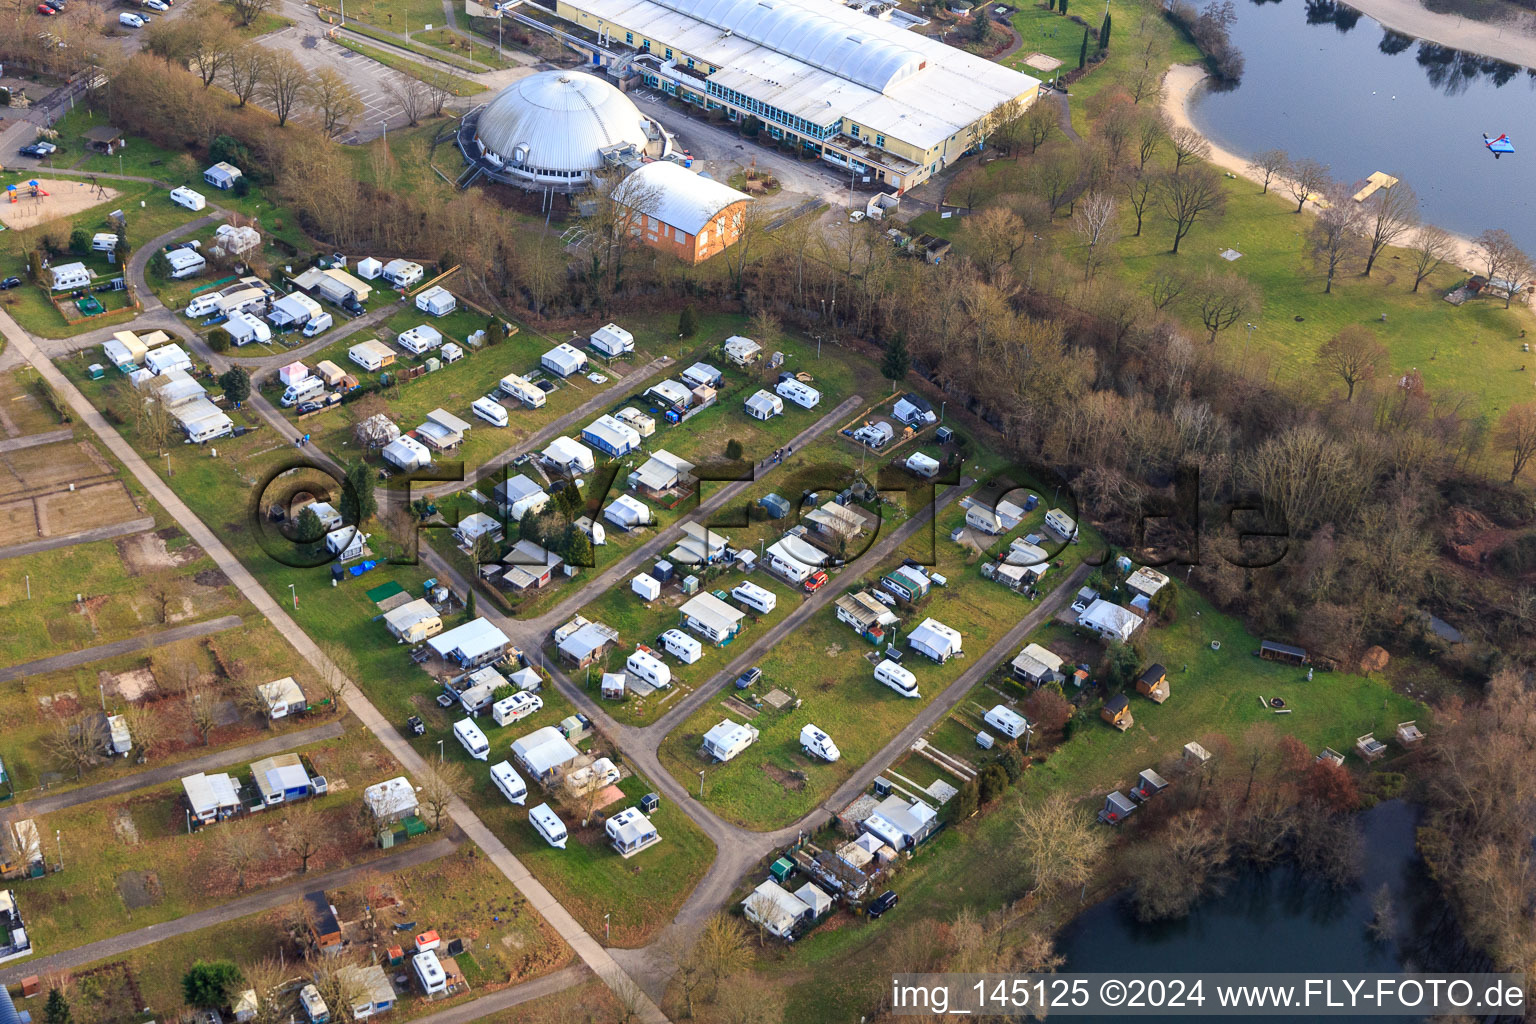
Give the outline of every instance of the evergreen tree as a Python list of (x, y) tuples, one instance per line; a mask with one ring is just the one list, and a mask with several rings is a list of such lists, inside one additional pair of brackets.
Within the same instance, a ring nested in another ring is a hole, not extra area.
[(248, 400), (251, 392), (251, 383), (249, 374), (244, 368), (236, 366), (221, 375), (218, 380), (225, 396), (229, 401), (238, 405)]
[(1078, 69), (1081, 70), (1085, 67), (1087, 58), (1089, 39), (1089, 30), (1085, 28), (1081, 45)]
[(346, 520), (360, 527), (376, 514), (377, 504), (374, 489), (374, 477), (368, 466), (360, 461), (348, 468), (343, 483), (341, 494), (341, 513)]
[(73, 1024), (73, 1016), (61, 989), (55, 988), (51, 989), (43, 1013), (43, 1024)]
[(1062, 16), (1066, 16), (1068, 12), (1068, 0), (1059, 0), (1059, 12)]
[(222, 327), (215, 327), (209, 334), (207, 340), (210, 349), (217, 353), (224, 353), (231, 347), (232, 341), (228, 331)]
[(468, 593), (465, 606), (466, 610), (466, 621), (473, 621), (477, 616), (477, 599), (476, 592), (472, 586)]
[(679, 316), (678, 327), (678, 332), (681, 338), (691, 338), (697, 333), (697, 315), (694, 308), (691, 304), (684, 307)]
[(71, 231), (69, 238), (69, 250), (73, 253), (85, 253), (89, 251), (91, 240), (90, 234), (82, 227), (77, 227)]
[(593, 565), (595, 558), (592, 544), (587, 534), (573, 525), (569, 529), (564, 548), (564, 556), (567, 563), (576, 567), (588, 567)]
[(299, 514), (295, 521), (294, 539), (300, 543), (313, 543), (319, 541), (325, 532), (322, 522), (312, 506), (306, 506)]
[(910, 358), (905, 339), (904, 332), (897, 332), (887, 345), (882, 363), (882, 376), (894, 382), (901, 382), (910, 370)]
[(1104, 50), (1108, 48), (1111, 34), (1111, 15), (1107, 9), (1101, 27), (1098, 44), (1100, 51)]
[(743, 455), (743, 447), (741, 443), (738, 439), (732, 438), (727, 443), (725, 453), (728, 460), (735, 461), (740, 460)]
[(230, 994), (236, 985), (243, 983), (243, 977), (237, 965), (227, 959), (208, 963), (199, 959), (184, 977), (182, 983), (184, 1000), (189, 1005), (202, 1008), (218, 1008), (228, 1004)]

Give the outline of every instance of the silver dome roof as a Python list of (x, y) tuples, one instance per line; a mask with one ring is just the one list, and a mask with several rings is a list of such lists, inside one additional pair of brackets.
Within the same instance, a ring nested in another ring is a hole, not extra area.
[(644, 118), (632, 102), (608, 82), (581, 72), (556, 70), (534, 74), (510, 84), (481, 111), (476, 128), (481, 144), (510, 165), (550, 171), (589, 171), (602, 167), (601, 148), (628, 142), (643, 150), (647, 142)]

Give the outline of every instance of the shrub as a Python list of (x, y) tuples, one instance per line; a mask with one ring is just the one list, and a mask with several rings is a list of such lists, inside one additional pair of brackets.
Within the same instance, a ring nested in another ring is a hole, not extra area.
[(218, 353), (226, 352), (231, 346), (231, 338), (227, 330), (221, 327), (216, 327), (209, 333), (207, 341), (211, 350)]
[(733, 461), (741, 460), (743, 453), (743, 447), (741, 443), (738, 439), (732, 438), (727, 442), (726, 449), (726, 458)]
[(83, 228), (78, 227), (71, 231), (68, 244), (70, 253), (84, 253), (89, 251), (91, 240), (91, 234)]
[(977, 779), (980, 801), (984, 805), (990, 804), (1002, 796), (1008, 787), (1009, 781), (1007, 773), (999, 764), (994, 763), (984, 766)]

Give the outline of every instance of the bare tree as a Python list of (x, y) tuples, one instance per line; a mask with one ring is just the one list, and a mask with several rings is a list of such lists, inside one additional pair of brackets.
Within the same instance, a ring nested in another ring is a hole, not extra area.
[(262, 14), (269, 10), (272, 4), (272, 0), (229, 0), (241, 26), (248, 26)]
[(1139, 237), (1142, 231), (1145, 212), (1149, 207), (1156, 195), (1157, 177), (1143, 169), (1136, 169), (1126, 174), (1122, 179), (1121, 188), (1135, 215), (1136, 227), (1133, 237)]
[(284, 850), (300, 858), (301, 864), (301, 873), (307, 873), (310, 860), (319, 853), (331, 832), (331, 827), (313, 801), (305, 801), (288, 807), (286, 817), (279, 830), (279, 839)]
[(1225, 195), (1216, 172), (1206, 165), (1195, 165), (1184, 170), (1162, 175), (1158, 188), (1160, 205), (1176, 230), (1171, 252), (1177, 254), (1181, 242), (1201, 217), (1207, 214), (1213, 217), (1220, 216), (1225, 207)]
[(288, 50), (272, 52), (268, 59), (260, 94), (277, 118), (279, 128), (283, 127), (297, 107), (310, 82), (309, 72)]
[(1495, 435), (1495, 443), (1510, 455), (1512, 468), (1510, 483), (1514, 483), (1536, 451), (1536, 404), (1526, 403), (1512, 407), (1501, 416)]
[(167, 404), (158, 397), (141, 399), (141, 412), (137, 424), (138, 432), (147, 446), (152, 447), (157, 455), (166, 451), (175, 428), (175, 422), (169, 412)]
[(255, 992), (257, 998), (256, 1015), (250, 1024), (286, 1024), (290, 1014), (296, 1010), (291, 989), (288, 983), (295, 973), (295, 968), (275, 957), (270, 957), (244, 967), (243, 972), (247, 986)]
[(349, 649), (336, 644), (327, 644), (324, 650), (325, 662), (319, 673), (321, 689), (330, 703), (332, 714), (342, 710), (345, 692), (351, 680), (359, 676), (360, 670), (355, 657)]
[(200, 12), (181, 19), (190, 25), (189, 36), (193, 44), (188, 60), (188, 65), (199, 77), (206, 90), (223, 74), (232, 53), (232, 47), (227, 21), (210, 11)]
[(195, 685), (186, 692), (185, 697), (187, 711), (190, 721), (200, 734), (205, 746), (210, 744), (211, 733), (217, 725), (217, 699), (213, 693)]
[(270, 703), (259, 687), (248, 680), (241, 685), (235, 686), (232, 691), (232, 698), (237, 708), (244, 713), (260, 719), (268, 730), (274, 730), (277, 724), (272, 717)]
[(1161, 112), (1154, 109), (1143, 112), (1139, 122), (1136, 137), (1138, 169), (1144, 172), (1148, 164), (1168, 140), (1168, 122)]
[(395, 74), (386, 79), (384, 86), (386, 94), (398, 104), (411, 126), (416, 126), (431, 108), (431, 99), (426, 84), (416, 79), (402, 74)]
[(172, 608), (183, 595), (180, 577), (169, 567), (162, 567), (153, 570), (142, 577), (141, 590), (152, 603), (159, 624), (168, 624)]
[(744, 979), (741, 983), (732, 986), (720, 999), (714, 1017), (719, 1024), (782, 1024), (784, 1011), (783, 997), (776, 985), (751, 979)]
[(760, 892), (754, 894), (748, 899), (745, 910), (750, 914), (749, 919), (756, 925), (758, 943), (759, 947), (764, 946), (768, 923), (771, 919), (779, 915), (780, 912), (775, 902)]
[(1085, 266), (1084, 281), (1089, 280), (1118, 239), (1117, 205), (1114, 197), (1104, 192), (1091, 192), (1084, 195), (1076, 205), (1072, 223), (1073, 232), (1085, 249), (1084, 262)]
[(426, 88), (428, 109), (433, 116), (441, 116), (446, 103), (453, 97), (453, 76), (448, 72), (434, 68), (423, 82)]
[(237, 890), (244, 890), (248, 870), (262, 855), (264, 843), (260, 830), (254, 827), (242, 827), (245, 823), (231, 824), (220, 831), (213, 853), (217, 866), (234, 874)]
[(1387, 367), (1388, 352), (1370, 329), (1359, 325), (1349, 325), (1336, 334), (1320, 347), (1317, 356), (1319, 366), (1346, 384), (1347, 390), (1346, 402), (1350, 402), (1357, 387), (1373, 378)]
[(769, 211), (762, 203), (754, 201), (746, 203), (740, 214), (740, 222), (736, 242), (725, 249), (722, 255), (728, 274), (734, 287), (738, 292), (742, 289), (746, 270), (762, 256), (765, 249)]
[(167, 739), (167, 730), (161, 717), (150, 707), (144, 704), (129, 703), (120, 712), (128, 727), (131, 737), (145, 760), (149, 759), (155, 751)]
[(440, 830), (449, 807), (456, 797), (469, 789), (470, 780), (463, 767), (456, 762), (445, 762), (429, 766), (420, 781), (420, 799), (430, 813), (434, 830)]
[(1032, 880), (1031, 892), (1067, 890), (1085, 885), (1091, 877), (1106, 846), (1103, 830), (1065, 793), (1057, 791), (1038, 802), (1020, 801), (1014, 845), (1028, 867)]
[(1309, 233), (1309, 241), (1312, 257), (1325, 274), (1325, 294), (1331, 293), (1332, 284), (1339, 273), (1346, 272), (1359, 264), (1365, 254), (1366, 242), (1360, 232), (1362, 225), (1362, 215), (1359, 205), (1336, 188), (1330, 188), (1330, 200), (1320, 209)]
[(1286, 175), (1290, 164), (1289, 156), (1282, 150), (1270, 149), (1257, 154), (1248, 166), (1251, 171), (1262, 178), (1262, 194), (1266, 194), (1273, 180)]
[(1433, 225), (1423, 225), (1414, 234), (1409, 243), (1415, 277), (1411, 292), (1417, 292), (1421, 284), (1455, 253), (1455, 241), (1449, 233)]
[(80, 711), (73, 715), (57, 717), (50, 722), (43, 743), (53, 760), (62, 767), (74, 769), (78, 780), (85, 770), (97, 763), (106, 746), (107, 736), (105, 716), (95, 711)]
[(357, 93), (340, 73), (332, 68), (323, 68), (313, 74), (306, 86), (304, 93), (305, 103), (316, 113), (321, 129), (327, 137), (335, 138), (345, 133), (353, 121), (362, 111), (363, 107)]
[(1030, 145), (1030, 153), (1033, 154), (1060, 129), (1060, 111), (1054, 102), (1037, 99), (1024, 116), (1023, 128)]
[(1210, 144), (1195, 128), (1183, 125), (1176, 125), (1169, 130), (1168, 137), (1175, 154), (1175, 170), (1182, 170), (1186, 162), (1196, 159), (1206, 159), (1210, 153)]
[(708, 919), (701, 930), (696, 945), (703, 969), (708, 975), (716, 992), (722, 982), (750, 968), (754, 959), (748, 934), (738, 920), (722, 912), (717, 912)]
[(684, 1001), (684, 1018), (694, 1017), (694, 997), (697, 990), (707, 979), (707, 972), (701, 954), (698, 931), (674, 924), (659, 942), (660, 952), (672, 984), (676, 986)]
[(247, 42), (234, 48), (225, 61), (227, 82), (242, 107), (247, 105), (257, 93), (265, 80), (271, 52), (256, 44)]
[(1417, 195), (1407, 183), (1400, 182), (1392, 187), (1379, 189), (1363, 203), (1364, 229), (1367, 239), (1368, 248), (1363, 274), (1369, 276), (1375, 262), (1383, 250), (1417, 226), (1419, 222)]
[(1154, 307), (1160, 311), (1166, 310), (1178, 300), (1192, 284), (1191, 276), (1179, 266), (1166, 266), (1158, 268), (1151, 280), (1151, 297)]
[(1506, 293), (1504, 308), (1508, 309), (1514, 295), (1524, 290), (1531, 282), (1534, 272), (1531, 259), (1514, 241), (1508, 233), (1501, 229), (1488, 229), (1475, 238), (1476, 254), (1485, 267), (1485, 275), (1492, 286), (1497, 279)]
[(1299, 203), (1295, 211), (1298, 215), (1308, 200), (1321, 195), (1331, 182), (1331, 174), (1329, 166), (1309, 158), (1304, 158), (1289, 165), (1282, 180), (1286, 191)]
[(1193, 292), (1193, 300), (1204, 325), (1210, 333), (1209, 341), (1214, 342), (1218, 334), (1246, 315), (1253, 315), (1259, 306), (1259, 291), (1246, 277), (1233, 273), (1218, 273), (1208, 267)]
[[(638, 180), (638, 176), (623, 178), (616, 174), (596, 180), (590, 193), (593, 211), (587, 222), (592, 241), (590, 252), (589, 278), (594, 285), (602, 285), (607, 294), (612, 295), (623, 290), (629, 254), (643, 244), (641, 236), (648, 217), (660, 209), (662, 195), (659, 189)], [(747, 208), (752, 209), (756, 204), (748, 202)], [(725, 251), (730, 256), (732, 247)]]
[(1077, 147), (1063, 146), (1051, 148), (1037, 158), (1029, 169), (1028, 176), (1033, 192), (1045, 200), (1052, 216), (1065, 206), (1080, 186), (1083, 173), (1083, 158)]

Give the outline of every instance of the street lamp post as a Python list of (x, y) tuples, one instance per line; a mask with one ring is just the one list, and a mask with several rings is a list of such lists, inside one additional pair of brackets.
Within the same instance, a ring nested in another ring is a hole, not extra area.
[(297, 605), (296, 589), (294, 584), (290, 583), (289, 585), (292, 598), (293, 607), (296, 609)]
[(698, 773), (700, 781), (700, 800), (702, 800), (704, 795), (704, 781), (705, 771), (701, 769)]
[(59, 870), (62, 871), (64, 868), (64, 861), (62, 853), (62, 848), (61, 831), (56, 830), (56, 842), (58, 853)]
[(387, 146), (387, 120), (381, 120), (380, 122), (382, 129), (382, 139)]
[(945, 409), (947, 405), (947, 400), (941, 402), (941, 411), (940, 422), (943, 423), (944, 419)]
[(1246, 370), (1246, 359), (1248, 349), (1255, 326), (1251, 321), (1246, 324), (1246, 332), (1244, 349), (1243, 353), (1241, 370)]
[(440, 764), (444, 762), (445, 757), (444, 752), (444, 742), (441, 738), (438, 740), (440, 759)]
[(605, 927), (605, 943), (609, 942), (611, 938), (610, 919), (610, 914), (605, 913), (604, 917)]

